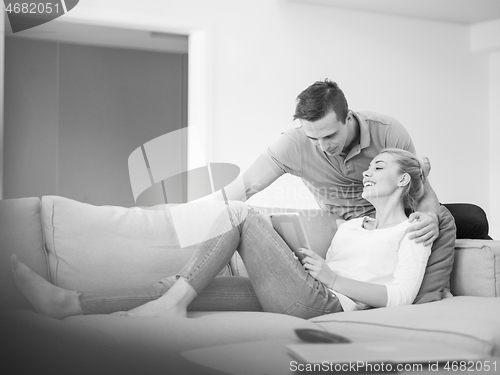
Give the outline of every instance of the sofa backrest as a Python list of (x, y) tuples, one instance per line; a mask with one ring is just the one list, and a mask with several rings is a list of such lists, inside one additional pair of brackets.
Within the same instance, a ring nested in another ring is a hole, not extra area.
[(455, 296), (471, 296), (500, 297), (500, 241), (486, 240), (457, 239), (455, 245), (455, 261), (450, 280), (451, 288), (451, 293)]
[(48, 276), (46, 254), (43, 247), (43, 234), (41, 220), (41, 210), (40, 199), (36, 198), (23, 198), (19, 199), (12, 199), (0, 200), (0, 308), (27, 308), (31, 309), (31, 305), (17, 289), (13, 280), (10, 263), (10, 257), (12, 253), (16, 254), (20, 260), (26, 264), (37, 273), (44, 278), (48, 280)]
[[(171, 205), (160, 205), (152, 207), (142, 207), (96, 206), (57, 196), (43, 196), (42, 201), (42, 217), (48, 257), (51, 282), (66, 289), (84, 292), (95, 292), (150, 284), (179, 272), (192, 256), (196, 245), (180, 248), (177, 233), (172, 221)], [(223, 274), (229, 274), (228, 266)]]

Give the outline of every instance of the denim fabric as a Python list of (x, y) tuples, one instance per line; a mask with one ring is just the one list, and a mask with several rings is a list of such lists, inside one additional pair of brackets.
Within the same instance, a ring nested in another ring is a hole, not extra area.
[[(332, 295), (324, 285), (313, 278), (303, 267), (283, 240), (257, 210), (249, 208), (243, 202), (231, 202), (228, 208), (235, 222), (241, 223), (236, 227), (228, 230), (223, 234), (200, 245), (190, 261), (180, 273), (199, 294), (220, 271), (237, 249), (244, 263), (256, 294), (264, 310), (270, 312), (286, 314), (304, 318), (310, 318), (328, 313), (342, 311), (340, 303), (336, 296)], [(214, 226), (223, 225), (215, 222)]]
[[(172, 286), (178, 276), (185, 278), (196, 291), (198, 297), (189, 305), (189, 310), (205, 311), (216, 310), (237, 310), (264, 311), (291, 315), (307, 319), (324, 314), (343, 311), (339, 301), (324, 285), (313, 278), (303, 267), (286, 244), (260, 213), (241, 202), (229, 202), (228, 210), (234, 222), (241, 224), (227, 229), (222, 235), (208, 240), (201, 243), (186, 266), (175, 276), (166, 278), (153, 285), (96, 295), (82, 292), (80, 299), (83, 313), (105, 313), (130, 309), (160, 297)], [(215, 277), (227, 263), (237, 249), (246, 267), (251, 283), (244, 277)], [(226, 225), (223, 220), (216, 220), (213, 225), (215, 229), (221, 225)]]
[[(262, 311), (262, 308), (253, 289), (249, 279), (246, 277), (228, 276), (221, 276), (215, 278), (197, 297), (188, 307), (188, 311)], [(82, 312), (84, 315), (95, 314), (108, 314), (119, 311), (127, 311), (156, 299), (164, 295), (177, 279), (174, 275), (152, 285), (146, 285), (133, 288), (126, 288), (115, 290), (111, 290), (105, 293), (79, 293)]]
[(312, 277), (303, 267), (283, 240), (257, 210), (250, 210), (250, 214), (241, 225), (241, 238), (238, 250), (246, 268), (260, 302), (264, 310), (270, 312), (287, 314), (307, 319), (325, 314), (343, 311), (340, 302), (337, 297), (330, 292), (326, 286)]

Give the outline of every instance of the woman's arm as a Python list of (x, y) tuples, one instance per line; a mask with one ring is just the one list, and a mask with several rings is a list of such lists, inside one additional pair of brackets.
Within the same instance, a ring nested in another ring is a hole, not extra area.
[(300, 249), (306, 256), (303, 261), (304, 268), (308, 270), (312, 277), (326, 285), (327, 287), (345, 295), (352, 299), (359, 301), (374, 307), (383, 307), (387, 305), (387, 289), (385, 285), (371, 283), (359, 281), (338, 275), (331, 269), (323, 258), (314, 252), (308, 249)]
[(388, 299), (387, 306), (396, 306), (410, 304), (414, 301), (420, 288), (431, 251), (431, 245), (425, 247), (422, 243), (418, 244), (407, 235), (402, 239), (398, 253), (398, 262), (394, 273), (393, 282), (387, 286)]
[(328, 287), (353, 299), (374, 307), (399, 306), (397, 305), (411, 304), (415, 298), (417, 294), (421, 284), (430, 252), (430, 246), (425, 246), (409, 239), (408, 233), (402, 241), (398, 253), (398, 262), (394, 274), (393, 282), (388, 285), (383, 285), (360, 281), (338, 275), (329, 267), (325, 260), (311, 250), (305, 249), (300, 250), (307, 256), (303, 261), (304, 266), (314, 278), (326, 285)]

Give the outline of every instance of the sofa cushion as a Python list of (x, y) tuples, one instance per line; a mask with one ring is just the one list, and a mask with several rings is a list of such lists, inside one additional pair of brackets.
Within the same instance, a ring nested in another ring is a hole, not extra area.
[(68, 324), (80, 324), (113, 337), (119, 343), (122, 350), (126, 352), (138, 363), (144, 364), (141, 374), (157, 375), (162, 374), (196, 375), (203, 374), (223, 374), (196, 367), (181, 355), (184, 351), (200, 348), (212, 347), (218, 345), (234, 345), (239, 343), (266, 340), (282, 339), (292, 341), (297, 339), (294, 330), (301, 328), (316, 329), (316, 324), (306, 320), (287, 315), (259, 312), (188, 312), (188, 318), (161, 317), (153, 319), (149, 318), (130, 318), (105, 315), (77, 316), (67, 318), (63, 321)]
[(25, 298), (17, 289), (14, 283), (11, 271), (10, 262), (10, 257), (12, 253), (16, 254), (20, 260), (26, 264), (42, 277), (48, 280), (47, 263), (46, 257), (43, 245), (43, 235), (40, 214), (40, 200), (37, 198), (23, 198), (19, 199), (8, 199), (0, 201), (0, 245), (1, 249), (0, 254), (0, 308), (31, 308), (30, 304)]
[(27, 374), (76, 375), (103, 375), (118, 374), (122, 375), (142, 373), (140, 368), (134, 368), (133, 357), (128, 353), (121, 351), (119, 342), (111, 336), (85, 325), (73, 324), (44, 316), (28, 310), (5, 310), (0, 312), (0, 343), (2, 350), (2, 363), (3, 373)]
[(491, 297), (500, 297), (500, 241), (460, 239), (456, 241), (455, 248), (455, 260), (453, 270), (451, 276), (451, 291), (453, 295), (469, 295)]
[(443, 206), (441, 206), (439, 216), (439, 238), (433, 243), (431, 254), (429, 258), (422, 283), (414, 303), (423, 303), (440, 300), (449, 292), (450, 284), (450, 275), (452, 270), (454, 259), (454, 247), (456, 236), (456, 229), (453, 217), (449, 211)]
[(195, 250), (195, 246), (180, 248), (171, 217), (168, 205), (160, 205), (149, 208), (109, 206), (96, 206), (57, 196), (44, 196), (42, 200), (42, 215), (51, 280), (54, 284), (67, 289), (85, 292), (97, 292), (118, 288), (124, 288), (153, 283), (163, 278), (177, 273), (188, 261)]
[(432, 303), (366, 310), (346, 313), (329, 314), (309, 319), (332, 333), (344, 335), (356, 341), (407, 340), (438, 342), (460, 347), (487, 356), (500, 356), (500, 326), (498, 322), (498, 313), (500, 309), (500, 298), (490, 298), (466, 296), (447, 298)]

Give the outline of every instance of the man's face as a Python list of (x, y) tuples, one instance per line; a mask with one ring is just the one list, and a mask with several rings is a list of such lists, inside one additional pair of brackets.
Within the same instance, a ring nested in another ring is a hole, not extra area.
[(341, 153), (345, 146), (348, 135), (347, 125), (339, 120), (338, 121), (336, 113), (332, 111), (328, 113), (325, 117), (315, 121), (309, 121), (301, 119), (299, 120), (305, 132), (306, 136), (325, 152), (331, 156), (335, 156)]

